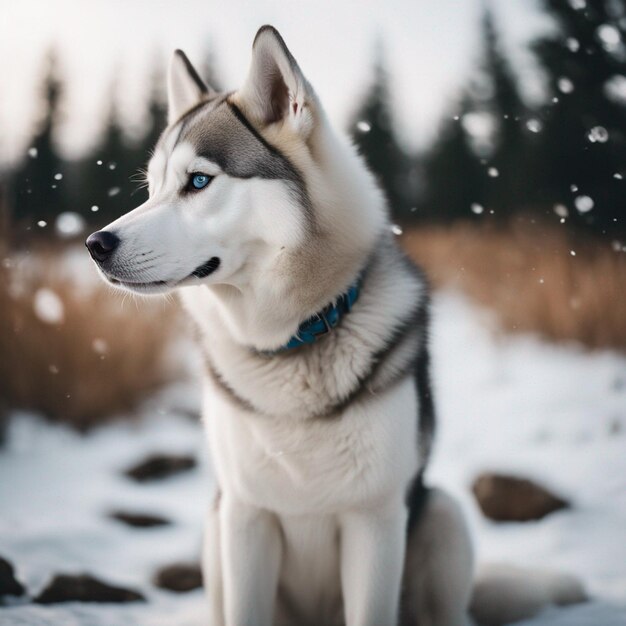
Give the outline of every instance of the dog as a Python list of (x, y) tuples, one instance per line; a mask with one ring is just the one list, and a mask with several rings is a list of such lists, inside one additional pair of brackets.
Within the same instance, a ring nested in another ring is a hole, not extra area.
[[(424, 274), (407, 260), (394, 241), (383, 193), (353, 146), (328, 123), (319, 99), (277, 30), (264, 25), (254, 39), (250, 70), (241, 90), (220, 94), (205, 84), (182, 51), (174, 52), (168, 77), (168, 125), (157, 144), (147, 170), (149, 200), (87, 239), (87, 246), (103, 277), (112, 285), (138, 294), (160, 294), (176, 289), (196, 325), (205, 364), (204, 418), (218, 489), (206, 519), (203, 576), (209, 600), (211, 626), (342, 626), (460, 626), (466, 623), (473, 589), (473, 550), (459, 505), (442, 490), (427, 487), (424, 479), (435, 431), (435, 410), (429, 370), (429, 290)], [(495, 614), (476, 609), (486, 623)], [(499, 620), (507, 620), (507, 607), (501, 608)]]

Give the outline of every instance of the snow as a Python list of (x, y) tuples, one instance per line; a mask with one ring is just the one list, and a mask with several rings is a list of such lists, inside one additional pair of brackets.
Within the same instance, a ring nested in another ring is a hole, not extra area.
[(574, 204), (577, 210), (581, 213), (586, 213), (592, 210), (594, 206), (594, 202), (592, 198), (586, 195), (577, 196), (574, 200)]
[(532, 118), (533, 119), (529, 119), (526, 123), (528, 130), (534, 133), (538, 133), (542, 130), (543, 126), (542, 122), (538, 119)]
[(84, 218), (79, 213), (68, 211), (60, 213), (56, 219), (55, 226), (58, 233), (61, 237), (70, 238), (78, 235), (83, 232), (86, 226)]
[[(474, 308), (456, 293), (442, 293), (436, 297), (433, 315), (433, 368), (440, 429), (428, 480), (449, 490), (459, 499), (465, 510), (480, 560), (559, 569), (579, 576), (595, 599), (591, 604), (550, 610), (522, 626), (615, 626), (626, 624), (626, 358), (610, 351), (588, 352), (576, 345), (549, 345), (532, 336), (502, 336), (490, 315)], [(176, 594), (156, 589), (150, 582), (155, 569), (175, 561), (191, 561), (199, 559), (203, 514), (213, 487), (203, 432), (198, 421), (186, 415), (199, 405), (199, 388), (192, 383), (180, 383), (163, 391), (144, 406), (136, 420), (103, 427), (87, 435), (79, 435), (62, 426), (50, 426), (32, 414), (13, 415), (6, 447), (0, 450), (0, 554), (14, 563), (17, 573), (32, 594), (38, 593), (54, 573), (88, 572), (111, 583), (140, 589), (148, 601), (131, 605), (90, 605), (75, 603), (38, 607), (19, 599), (0, 611), (0, 622), (9, 626), (109, 626), (114, 623), (129, 626), (204, 626), (207, 622), (202, 591)], [(530, 477), (570, 499), (574, 506), (535, 523), (498, 525), (482, 518), (468, 488), (476, 474), (487, 469)], [(121, 471), (153, 452), (192, 454), (200, 461), (198, 469), (155, 483), (136, 484), (123, 476)], [(119, 508), (162, 515), (174, 521), (171, 526), (134, 530), (106, 517), (107, 512)]]
[(605, 127), (599, 126), (595, 126), (589, 131), (588, 136), (589, 141), (593, 143), (606, 143), (609, 138), (609, 134)]
[(49, 288), (40, 288), (35, 293), (33, 297), (33, 308), (36, 315), (40, 320), (48, 324), (57, 324), (62, 322), (64, 318), (64, 307), (63, 303), (57, 294)]
[(565, 77), (560, 77), (557, 82), (557, 86), (560, 91), (565, 94), (568, 94), (574, 91), (574, 84), (569, 78)]

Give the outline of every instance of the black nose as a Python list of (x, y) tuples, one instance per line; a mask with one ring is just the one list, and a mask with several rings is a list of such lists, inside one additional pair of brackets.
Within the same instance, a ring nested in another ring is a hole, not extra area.
[(85, 243), (93, 259), (99, 262), (102, 262), (108, 259), (119, 244), (120, 241), (118, 237), (112, 233), (107, 231), (97, 231), (89, 236)]

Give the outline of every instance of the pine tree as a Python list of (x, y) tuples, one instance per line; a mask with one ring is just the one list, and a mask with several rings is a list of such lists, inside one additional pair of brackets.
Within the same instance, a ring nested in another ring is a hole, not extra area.
[(626, 11), (623, 0), (543, 0), (543, 7), (556, 22), (557, 32), (543, 37), (534, 43), (533, 49), (547, 76), (551, 102), (542, 112), (544, 129), (540, 135), (540, 148), (537, 159), (544, 174), (539, 185), (539, 199), (546, 207), (558, 202), (569, 209), (570, 223), (591, 227), (603, 234), (623, 234), (626, 230), (623, 209), (625, 184), (621, 177), (626, 177), (626, 108), (623, 94), (612, 95), (613, 88), (626, 75), (626, 50), (624, 46), (624, 23)]
[[(113, 88), (109, 90), (110, 98), (102, 140), (95, 150), (86, 156), (80, 164), (78, 189), (80, 193), (76, 203), (84, 217), (100, 227), (118, 217), (131, 207), (131, 193), (134, 188), (129, 179), (136, 169), (135, 161), (121, 122), (118, 108), (115, 102), (116, 90)], [(91, 211), (89, 207), (97, 207), (97, 211)]]
[(410, 159), (398, 143), (393, 124), (387, 75), (380, 54), (374, 69), (374, 80), (350, 126), (349, 130), (357, 147), (376, 176), (386, 194), (393, 217), (402, 221), (411, 218), (410, 182), (409, 178), (411, 167)]
[(448, 116), (443, 122), (437, 140), (423, 158), (422, 164), (426, 185), (426, 189), (418, 204), (415, 216), (421, 219), (446, 222), (461, 219), (468, 219), (482, 212), (484, 204), (484, 178), (482, 168), (478, 158), (472, 148), (468, 134), (463, 125), (463, 116), (471, 112), (471, 99), (466, 95), (462, 99), (456, 115)]
[(22, 224), (30, 225), (38, 221), (53, 222), (56, 216), (66, 208), (65, 183), (64, 179), (65, 171), (64, 162), (58, 153), (55, 141), (56, 127), (59, 115), (59, 104), (63, 89), (58, 73), (56, 52), (52, 51), (47, 55), (45, 77), (43, 83), (43, 119), (31, 142), (24, 159), (14, 170), (9, 186), (8, 200), (12, 210), (12, 221)]
[(496, 132), (493, 141), (493, 151), (485, 169), (488, 179), (485, 188), (485, 204), (497, 217), (506, 218), (527, 204), (528, 173), (527, 164), (527, 145), (522, 125), (526, 114), (526, 108), (520, 96), (515, 75), (502, 49), (491, 11), (487, 7), (483, 14), (482, 27), (484, 42), (484, 51), (483, 70), (491, 86), (490, 96), (479, 105), (493, 116), (496, 122)]

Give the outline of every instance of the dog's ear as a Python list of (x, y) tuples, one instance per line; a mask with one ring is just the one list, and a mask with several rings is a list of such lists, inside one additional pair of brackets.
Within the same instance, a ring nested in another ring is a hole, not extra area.
[(295, 130), (306, 135), (312, 129), (314, 109), (317, 101), (314, 92), (300, 69), (281, 36), (274, 27), (265, 25), (259, 29), (253, 42), (252, 60), (248, 76), (243, 87), (239, 90), (237, 97), (249, 116), (261, 124), (269, 124), (283, 120), (288, 120)]
[(186, 111), (198, 103), (201, 99), (210, 94), (213, 90), (205, 84), (185, 54), (180, 50), (175, 50), (170, 63), (168, 77), (168, 123), (172, 123)]

